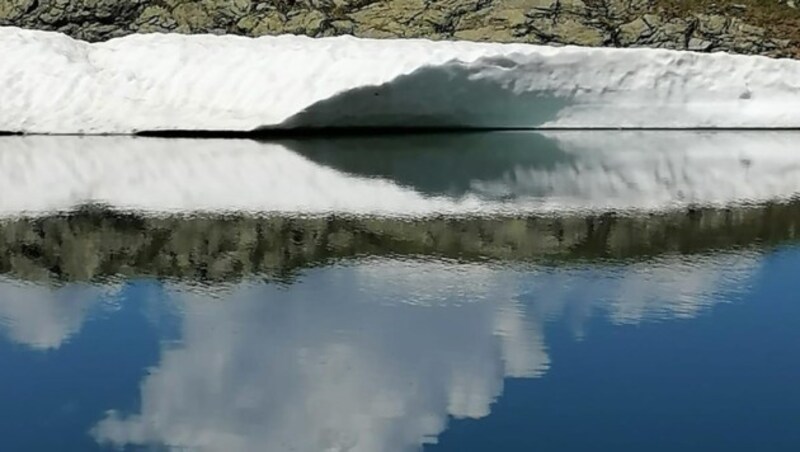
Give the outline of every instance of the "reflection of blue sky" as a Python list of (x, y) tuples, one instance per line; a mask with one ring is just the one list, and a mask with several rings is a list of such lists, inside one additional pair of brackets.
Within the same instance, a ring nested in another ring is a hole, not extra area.
[[(21, 336), (6, 335), (10, 340), (0, 342), (0, 417), (0, 451), (87, 451), (96, 448), (95, 442), (86, 432), (103, 412), (112, 408), (130, 410), (136, 409), (139, 397), (135, 390), (150, 365), (157, 364), (159, 350), (153, 322), (145, 315), (152, 288), (149, 284), (130, 284), (115, 291), (101, 290), (106, 295), (85, 312), (86, 317), (81, 319), (81, 329), (59, 343), (58, 347), (42, 349), (30, 343), (13, 341), (38, 336), (32, 333)], [(73, 323), (73, 309), (63, 308), (63, 316), (53, 315), (55, 305), (46, 308), (38, 307), (37, 312), (44, 313), (41, 320), (33, 322), (28, 312), (14, 328), (42, 328), (46, 331), (64, 331), (63, 325)], [(81, 304), (71, 297), (54, 302), (52, 297), (37, 298), (31, 295), (46, 293), (46, 288), (32, 288), (25, 300), (30, 303)], [(9, 297), (8, 286), (3, 286), (0, 304), (7, 309)], [(103, 303), (118, 307), (110, 311), (102, 309)], [(8, 318), (4, 330), (15, 320)], [(87, 297), (92, 303), (99, 299)], [(64, 289), (52, 289), (56, 294)]]
[[(120, 310), (84, 323), (83, 329), (55, 350), (39, 351), (6, 343), (0, 344), (0, 359), (13, 364), (14, 373), (0, 372), (8, 398), (22, 385), (28, 396), (15, 398), (20, 424), (48, 413), (50, 422), (65, 430), (89, 431), (103, 443), (190, 446), (205, 450), (413, 450), (440, 437), (444, 450), (465, 450), (464, 445), (483, 444), (471, 434), (485, 424), (487, 437), (513, 427), (522, 451), (566, 439), (565, 425), (586, 429), (585, 436), (603, 438), (604, 429), (587, 427), (590, 419), (618, 436), (625, 433), (615, 421), (601, 418), (606, 411), (627, 422), (638, 419), (634, 410), (649, 410), (638, 428), (660, 431), (658, 412), (675, 418), (680, 407), (668, 404), (667, 394), (686, 402), (674, 381), (684, 381), (679, 387), (698, 385), (708, 392), (689, 391), (702, 412), (702, 400), (721, 397), (734, 386), (748, 399), (764, 390), (759, 382), (785, 387), (796, 363), (776, 372), (775, 366), (788, 356), (786, 338), (798, 335), (784, 325), (798, 307), (788, 302), (800, 254), (793, 250), (768, 256), (738, 252), (691, 258), (665, 257), (649, 262), (601, 268), (515, 268), (435, 262), (376, 260), (308, 271), (298, 283), (284, 287), (254, 281), (216, 289), (212, 295), (198, 287), (137, 283), (122, 288)], [(709, 371), (721, 387), (716, 389), (688, 370), (701, 369), (706, 361), (719, 367)], [(740, 297), (748, 301), (704, 315), (713, 304)], [(655, 405), (643, 405), (635, 389), (638, 385), (651, 391)], [(5, 435), (23, 443), (37, 437), (8, 429)], [(746, 415), (722, 417), (733, 423), (746, 421)], [(800, 394), (786, 392), (787, 401), (800, 402)], [(646, 322), (691, 317), (691, 322)], [(543, 425), (539, 444), (530, 439)], [(545, 325), (556, 320), (568, 328)], [(739, 372), (723, 374), (725, 365)], [(575, 332), (587, 340), (574, 342)], [(742, 408), (734, 399), (728, 408)], [(64, 411), (77, 414), (49, 416)]]
[(733, 283), (719, 297), (740, 298), (740, 302), (715, 308), (712, 315), (701, 315), (688, 322), (649, 322), (644, 325), (615, 326), (596, 316), (584, 326), (589, 330), (585, 341), (571, 341), (567, 332), (559, 328), (548, 328), (547, 343), (554, 362), (543, 379), (507, 379), (502, 398), (485, 420), (453, 420), (430, 452), (504, 450), (533, 451), (642, 450), (658, 452), (687, 451), (796, 451), (800, 445), (798, 407), (800, 403), (800, 359), (796, 359), (800, 336), (800, 283), (796, 277), (800, 262), (800, 248), (791, 248), (768, 255), (743, 292), (733, 290)]

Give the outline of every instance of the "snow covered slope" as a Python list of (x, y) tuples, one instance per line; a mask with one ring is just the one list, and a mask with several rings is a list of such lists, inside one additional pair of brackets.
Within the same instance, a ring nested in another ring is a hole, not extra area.
[(369, 40), (346, 37), (316, 39), (294, 36), (251, 38), (231, 36), (135, 35), (95, 44), (76, 41), (62, 34), (0, 26), (0, 130), (33, 133), (130, 133), (140, 131), (189, 130), (249, 131), (264, 128), (347, 126), (573, 127), (680, 128), (715, 127), (800, 127), (800, 61), (645, 49), (580, 48), (416, 40)]
[[(405, 217), (440, 215), (478, 215), (630, 210), (654, 211), (691, 206), (726, 206), (789, 199), (800, 195), (800, 134), (784, 132), (600, 132), (571, 132), (539, 134), (506, 132), (490, 134), (480, 150), (451, 154), (453, 160), (460, 160), (459, 177), (465, 181), (459, 190), (425, 187), (424, 181), (405, 180), (401, 173), (376, 171), (377, 167), (401, 168), (401, 160), (386, 160), (380, 140), (359, 156), (366, 166), (358, 171), (336, 162), (321, 163), (292, 143), (262, 143), (250, 140), (218, 140), (127, 137), (86, 137), (16, 136), (0, 138), (0, 217), (49, 214), (95, 203), (119, 209), (154, 213), (236, 212), (314, 215), (335, 214)], [(526, 151), (529, 159), (505, 158), (508, 142), (501, 137), (518, 134), (519, 146), (537, 137)], [(409, 146), (406, 153), (436, 154), (437, 148), (419, 149)], [(490, 174), (483, 170), (495, 161), (503, 163)], [(438, 143), (439, 152), (447, 151), (447, 142)], [(454, 135), (453, 146), (460, 146), (459, 135)], [(330, 140), (319, 140), (320, 145), (327, 145)], [(394, 140), (386, 137), (383, 146)]]

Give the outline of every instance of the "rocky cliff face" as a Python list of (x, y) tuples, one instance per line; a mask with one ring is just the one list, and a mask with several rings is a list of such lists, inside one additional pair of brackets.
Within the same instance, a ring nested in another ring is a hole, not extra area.
[(702, 51), (723, 51), (774, 56), (800, 56), (800, 43), (794, 36), (800, 33), (800, 13), (793, 8), (794, 2), (780, 3), (776, 0), (711, 1), (707, 0), (0, 0), (0, 24), (59, 31), (83, 40), (97, 41), (139, 32), (209, 33), (255, 36), (291, 33), (318, 37), (345, 34), (377, 38), (401, 38), (462, 39), (466, 40), (626, 47), (641, 46)]

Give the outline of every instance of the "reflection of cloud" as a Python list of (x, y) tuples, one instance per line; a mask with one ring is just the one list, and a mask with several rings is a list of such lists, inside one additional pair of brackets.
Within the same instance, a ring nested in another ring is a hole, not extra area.
[[(438, 295), (435, 304), (406, 305), (408, 290), (401, 289), (402, 281), (384, 293), (374, 286), (409, 268), (403, 263), (376, 262), (369, 265), (309, 272), (304, 283), (284, 289), (256, 284), (235, 287), (222, 302), (177, 287), (174, 293), (184, 306), (183, 333), (184, 346), (166, 351), (157, 370), (142, 385), (142, 413), (122, 419), (116, 413), (99, 424), (95, 432), (99, 439), (120, 444), (152, 442), (210, 450), (344, 450), (363, 451), (415, 449), (422, 442), (434, 440), (445, 427), (448, 415), (463, 417), (485, 417), (494, 398), (500, 394), (504, 375), (533, 376), (545, 369), (548, 361), (535, 326), (523, 317), (524, 310), (505, 294), (512, 293), (492, 279), (497, 275), (478, 266), (431, 264), (425, 266)], [(476, 284), (461, 284), (458, 293), (449, 297), (447, 289), (467, 279)], [(498, 297), (484, 300), (487, 288)], [(458, 305), (460, 297), (479, 300)], [(425, 287), (405, 287), (423, 294)]]
[(56, 288), (41, 285), (27, 284), (0, 277), (0, 327), (12, 341), (30, 346), (35, 349), (52, 349), (60, 347), (69, 337), (78, 332), (87, 316), (94, 307), (103, 302), (113, 289), (94, 285), (70, 285)]
[(740, 288), (747, 283), (759, 261), (755, 254), (743, 253), (711, 256), (697, 256), (691, 259), (680, 257), (662, 257), (648, 264), (638, 263), (629, 266), (609, 299), (609, 315), (616, 323), (636, 323), (649, 318), (691, 318), (722, 299), (720, 291), (734, 287)]
[(395, 451), (414, 450), (422, 443), (435, 441), (450, 416), (478, 418), (489, 414), (492, 401), (501, 393), (504, 377), (536, 377), (549, 367), (539, 319), (559, 317), (586, 300), (618, 321), (634, 322), (652, 318), (687, 317), (722, 298), (714, 296), (734, 289), (749, 277), (758, 262), (755, 256), (730, 254), (693, 260), (663, 259), (644, 264), (603, 268), (514, 269), (456, 262), (369, 260), (350, 265), (309, 271), (300, 284), (281, 288), (258, 282), (244, 283), (210, 297), (190, 288), (176, 287), (170, 290), (183, 309), (182, 345), (167, 347), (157, 368), (142, 382), (141, 413), (128, 415), (113, 411), (92, 430), (98, 441), (116, 444), (157, 444), (201, 450)]
[[(580, 331), (580, 322), (590, 315), (593, 310), (601, 310), (612, 322), (620, 324), (633, 324), (651, 320), (664, 320), (695, 317), (709, 307), (725, 300), (727, 291), (746, 287), (749, 279), (759, 266), (758, 254), (754, 252), (743, 252), (691, 256), (669, 255), (658, 257), (645, 262), (635, 262), (598, 268), (594, 266), (577, 269), (561, 269), (549, 272), (546, 277), (534, 278), (538, 303), (534, 304), (538, 316), (547, 319), (559, 317), (566, 312), (582, 311), (582, 318), (574, 327)], [(581, 306), (588, 301), (592, 309)]]

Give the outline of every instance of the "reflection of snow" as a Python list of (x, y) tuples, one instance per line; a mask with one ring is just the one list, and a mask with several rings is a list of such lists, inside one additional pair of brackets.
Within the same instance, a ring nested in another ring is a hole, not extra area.
[(139, 210), (152, 213), (209, 212), (268, 212), (322, 214), (336, 212), (388, 215), (422, 215), (456, 209), (466, 212), (478, 207), (478, 202), (456, 202), (443, 198), (430, 198), (389, 181), (352, 177), (311, 161), (281, 145), (244, 140), (181, 140), (120, 137), (4, 137), (0, 149), (0, 216), (15, 216), (21, 213), (40, 215), (70, 210), (85, 204), (98, 203), (121, 209)]
[(36, 349), (52, 349), (60, 347), (69, 337), (78, 332), (87, 316), (93, 308), (103, 303), (114, 292), (116, 288), (91, 285), (71, 285), (55, 288), (19, 282), (2, 277), (0, 281), (0, 327), (12, 341), (26, 345)]
[(558, 149), (570, 158), (549, 167), (517, 165), (495, 180), (473, 180), (471, 193), (480, 198), (517, 199), (519, 203), (541, 203), (543, 209), (635, 209), (654, 210), (691, 205), (723, 206), (789, 199), (800, 195), (800, 141), (789, 134), (732, 132), (726, 133), (670, 132), (546, 132)]
[[(0, 218), (25, 214), (45, 215), (93, 203), (158, 214), (209, 212), (373, 215), (395, 217), (446, 215), (478, 215), (623, 210), (660, 210), (697, 205), (723, 206), (788, 199), (800, 195), (800, 135), (793, 133), (745, 133), (549, 132), (546, 137), (527, 134), (532, 147), (521, 163), (504, 160), (502, 145), (511, 142), (526, 151), (526, 134), (484, 136), (468, 154), (446, 154), (460, 160), (461, 173), (452, 176), (463, 180), (468, 188), (461, 193), (427, 192), (390, 174), (371, 174), (369, 167), (384, 146), (399, 146), (390, 139), (374, 141), (376, 148), (364, 150), (365, 168), (361, 174), (352, 174), (305, 157), (284, 144), (246, 140), (152, 139), (124, 137), (5, 137), (0, 140)], [(434, 159), (437, 152), (463, 146), (464, 139), (436, 141), (442, 148), (422, 148)], [(481, 170), (496, 154), (497, 175), (488, 176)], [(536, 146), (549, 146), (561, 159), (554, 162), (551, 156), (537, 154)], [(430, 174), (433, 179), (450, 175)]]
[(507, 268), (449, 262), (370, 259), (353, 264), (309, 271), (299, 283), (282, 289), (259, 282), (243, 283), (211, 298), (191, 288), (173, 287), (169, 291), (183, 309), (183, 344), (165, 349), (159, 365), (142, 383), (141, 413), (129, 415), (113, 411), (92, 430), (98, 441), (116, 444), (158, 444), (201, 450), (393, 451), (414, 450), (424, 443), (435, 441), (450, 416), (478, 418), (489, 414), (492, 401), (501, 394), (505, 377), (539, 377), (550, 364), (544, 345), (540, 319), (557, 317), (588, 300), (592, 307), (607, 310), (614, 321), (627, 322), (692, 316), (746, 282), (758, 264), (757, 256), (729, 254), (692, 259), (666, 258), (647, 263), (605, 268)]

